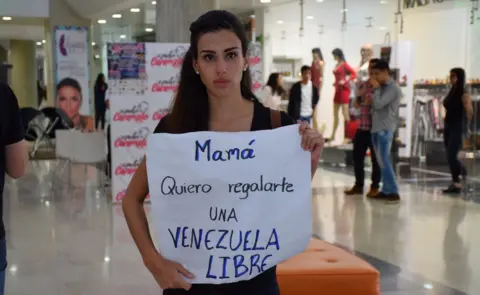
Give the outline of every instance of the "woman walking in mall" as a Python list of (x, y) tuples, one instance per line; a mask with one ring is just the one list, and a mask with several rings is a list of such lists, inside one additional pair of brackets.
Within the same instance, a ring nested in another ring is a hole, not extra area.
[[(178, 90), (170, 113), (161, 120), (156, 129), (155, 133), (167, 133), (180, 134), (199, 131), (240, 132), (265, 130), (296, 123), (284, 113), (272, 111), (257, 101), (251, 89), (251, 80), (247, 55), (249, 43), (242, 24), (233, 14), (225, 11), (209, 11), (190, 25), (190, 47), (186, 54), (182, 65)], [(145, 213), (143, 203), (149, 191), (145, 158), (136, 171), (128, 187), (123, 203), (123, 209), (131, 233), (146, 265), (166, 295), (179, 294), (215, 294), (234, 295), (238, 294), (265, 295), (279, 295), (276, 277), (275, 266), (250, 280), (227, 284), (198, 284), (190, 285), (185, 278), (192, 279), (193, 275), (181, 264), (169, 260), (156, 250), (151, 238)], [(323, 137), (307, 124), (302, 122), (299, 127), (304, 150), (311, 151), (311, 176), (315, 174), (323, 145)], [(185, 212), (173, 212), (173, 214), (185, 214)]]
[(107, 108), (105, 98), (106, 100), (106, 92), (108, 88), (108, 84), (105, 81), (105, 77), (103, 73), (100, 73), (97, 77), (94, 87), (95, 113), (95, 129), (99, 129), (100, 122), (102, 131), (105, 127), (105, 116)]
[(279, 110), (281, 102), (282, 97), (285, 93), (283, 86), (283, 78), (280, 73), (272, 73), (269, 77), (267, 84), (264, 86), (263, 93), (262, 102), (266, 108), (270, 108), (274, 110)]
[(452, 184), (446, 189), (442, 191), (446, 194), (457, 194), (461, 192), (462, 188), (460, 180), (460, 174), (465, 179), (467, 172), (464, 166), (459, 159), (458, 155), (462, 147), (464, 132), (466, 131), (473, 116), (473, 108), (470, 94), (466, 88), (466, 75), (464, 70), (460, 68), (455, 68), (450, 71), (450, 80), (452, 87), (446, 98), (444, 100), (443, 104), (446, 110), (444, 129), (444, 142), (446, 149), (447, 157), (450, 170), (452, 177)]

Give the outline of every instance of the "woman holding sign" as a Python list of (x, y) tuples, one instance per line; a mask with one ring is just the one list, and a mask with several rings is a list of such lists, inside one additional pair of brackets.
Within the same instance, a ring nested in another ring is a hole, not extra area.
[[(191, 46), (185, 56), (180, 75), (180, 84), (170, 113), (161, 120), (154, 133), (166, 133), (179, 134), (202, 131), (234, 132), (267, 130), (296, 123), (284, 113), (270, 110), (257, 101), (251, 89), (251, 79), (248, 61), (249, 42), (241, 22), (231, 13), (224, 11), (210, 11), (203, 15), (190, 26)], [(164, 291), (164, 295), (183, 294), (224, 294), (275, 295), (279, 294), (275, 267), (265, 271), (252, 279), (235, 283), (214, 285), (204, 284), (191, 284), (187, 281), (193, 279), (193, 275), (183, 265), (165, 258), (157, 251), (151, 238), (143, 203), (149, 191), (145, 159), (138, 168), (130, 183), (123, 201), (123, 208), (129, 228), (146, 266)], [(302, 138), (301, 148), (311, 152), (311, 177), (316, 171), (324, 141), (321, 135), (305, 123), (301, 123), (298, 128)]]

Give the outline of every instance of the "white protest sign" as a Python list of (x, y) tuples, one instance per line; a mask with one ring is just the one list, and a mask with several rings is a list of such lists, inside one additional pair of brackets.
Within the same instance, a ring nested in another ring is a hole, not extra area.
[(147, 169), (150, 195), (159, 251), (164, 257), (182, 264), (195, 275), (194, 283), (222, 284), (250, 279), (304, 250), (307, 246), (311, 236), (311, 198), (310, 153), (303, 151), (297, 125), (267, 131), (227, 133), (201, 132), (177, 135), (169, 134), (153, 134), (148, 138), (147, 151)]

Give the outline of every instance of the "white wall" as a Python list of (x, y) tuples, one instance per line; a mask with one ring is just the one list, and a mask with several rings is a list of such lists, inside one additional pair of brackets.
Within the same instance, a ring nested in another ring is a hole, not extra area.
[(49, 17), (49, 0), (0, 0), (0, 13), (2, 16), (23, 17)]
[[(297, 2), (270, 7), (265, 14), (265, 48), (271, 48), (273, 56), (292, 56), (302, 58), (304, 64), (311, 64), (311, 49), (316, 46), (321, 48), (326, 62), (324, 87), (319, 108), (319, 119), (327, 124), (326, 136), (330, 136), (333, 115), (332, 111), (334, 90), (332, 86), (334, 61), (331, 52), (336, 46), (344, 50), (348, 63), (356, 67), (360, 60), (360, 49), (363, 44), (370, 43), (376, 44), (383, 43), (386, 33), (390, 32), (392, 43), (398, 34), (394, 22), (397, 5), (395, 0), (383, 5), (377, 0), (362, 0), (348, 1), (347, 29), (341, 32), (342, 8), (342, 1), (327, 1), (320, 3), (313, 1), (306, 1), (305, 16), (314, 16), (314, 20), (305, 20), (305, 33), (303, 38), (299, 38), (300, 16), (300, 8)], [(470, 0), (457, 0), (440, 4), (436, 4), (426, 8), (421, 7), (404, 11), (404, 33), (397, 36), (399, 40), (410, 40), (414, 42), (415, 53), (414, 79), (431, 78), (445, 78), (450, 68), (459, 66), (467, 69), (470, 77), (480, 77), (480, 24), (471, 27), (469, 12), (471, 5)], [(267, 71), (273, 71), (271, 58), (267, 55), (265, 59)], [(374, 17), (372, 28), (366, 28), (368, 16)], [(339, 130), (336, 137), (341, 139), (343, 132), (343, 126), (339, 126)], [(319, 25), (324, 25), (324, 33), (319, 35)], [(280, 19), (284, 24), (277, 24)], [(282, 30), (285, 37), (282, 41)]]

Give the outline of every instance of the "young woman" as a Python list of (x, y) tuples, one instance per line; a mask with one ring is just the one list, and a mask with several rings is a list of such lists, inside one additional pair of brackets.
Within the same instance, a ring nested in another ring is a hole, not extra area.
[(335, 89), (334, 104), (334, 123), (332, 132), (332, 136), (327, 141), (334, 141), (336, 132), (339, 122), (339, 111), (341, 110), (344, 118), (345, 124), (345, 130), (347, 130), (347, 125), (350, 120), (349, 111), (350, 98), (351, 90), (350, 82), (355, 81), (356, 77), (356, 73), (354, 69), (346, 62), (345, 56), (342, 50), (336, 47), (332, 52), (334, 58), (337, 63), (333, 73), (335, 77), (335, 81), (334, 85)]
[[(180, 75), (180, 83), (171, 112), (161, 120), (155, 131), (178, 134), (199, 131), (211, 131), (232, 132), (266, 130), (272, 128), (271, 111), (257, 101), (251, 89), (251, 82), (247, 55), (249, 43), (241, 22), (231, 13), (224, 11), (209, 11), (191, 24), (190, 48), (185, 55)], [(278, 295), (275, 267), (250, 280), (231, 284), (215, 285), (190, 285), (184, 278), (192, 278), (192, 274), (180, 264), (166, 259), (156, 250), (149, 232), (148, 224), (143, 205), (145, 198), (149, 191), (145, 158), (134, 175), (127, 190), (123, 203), (123, 208), (129, 228), (146, 266), (163, 289), (165, 295), (180, 294), (223, 294)], [(312, 178), (316, 170), (323, 145), (323, 139), (319, 133), (304, 123), (298, 128), (302, 138), (302, 148), (311, 152), (311, 166)], [(281, 125), (290, 125), (296, 123), (285, 114), (281, 113)]]
[(70, 78), (65, 78), (58, 83), (56, 89), (56, 107), (64, 111), (73, 122), (74, 127), (85, 132), (89, 132), (94, 131), (94, 123), (92, 117), (86, 116), (80, 114), (80, 109), (83, 102), (83, 98), (81, 86), (77, 80)]
[(450, 71), (450, 80), (452, 87), (443, 104), (446, 110), (444, 122), (444, 142), (446, 149), (448, 162), (452, 177), (452, 184), (442, 192), (448, 194), (452, 194), (460, 193), (462, 188), (460, 181), (460, 174), (465, 178), (467, 173), (465, 168), (458, 158), (458, 154), (462, 148), (463, 142), (463, 136), (467, 130), (467, 121), (470, 122), (473, 116), (473, 108), (470, 94), (466, 91), (466, 75), (464, 70), (460, 68), (455, 68)]
[(108, 88), (108, 84), (105, 82), (105, 78), (104, 74), (100, 73), (97, 77), (94, 87), (95, 112), (95, 128), (99, 129), (100, 122), (102, 131), (105, 127), (105, 116), (107, 108), (105, 99), (106, 97), (106, 92)]
[(278, 73), (272, 73), (269, 77), (268, 81), (264, 88), (264, 90), (262, 102), (266, 108), (270, 108), (274, 110), (279, 110), (280, 105), (282, 96), (285, 92), (283, 87), (283, 83), (282, 76)]

